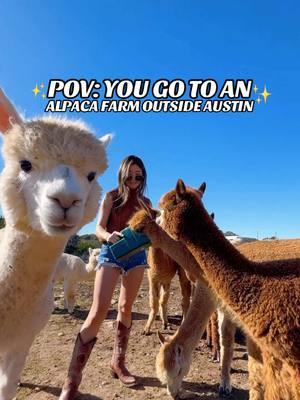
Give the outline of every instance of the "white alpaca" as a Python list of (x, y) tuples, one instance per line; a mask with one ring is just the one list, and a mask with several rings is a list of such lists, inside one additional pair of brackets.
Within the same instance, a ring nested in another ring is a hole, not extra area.
[(15, 395), (17, 385), (28, 352), (36, 334), (45, 326), (53, 309), (53, 277), (56, 265), (70, 236), (75, 234), (83, 225), (94, 219), (97, 211), (101, 191), (96, 179), (107, 167), (105, 146), (110, 140), (109, 134), (98, 140), (83, 123), (45, 118), (24, 122), (0, 89), (0, 131), (4, 132), (3, 143), (3, 154), (5, 165), (0, 178), (0, 200), (6, 224), (0, 246), (0, 400), (11, 400)]
[(63, 253), (59, 260), (58, 265), (57, 263), (54, 279), (54, 281), (64, 281), (64, 304), (69, 313), (73, 313), (74, 309), (75, 301), (75, 295), (77, 283), (81, 281), (93, 280), (95, 275), (97, 264), (97, 260), (100, 252), (100, 248), (94, 249), (89, 248), (89, 261), (86, 265), (81, 258), (71, 254)]

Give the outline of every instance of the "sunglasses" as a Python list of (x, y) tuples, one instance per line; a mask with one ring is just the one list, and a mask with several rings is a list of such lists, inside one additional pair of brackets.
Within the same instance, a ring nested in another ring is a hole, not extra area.
[(126, 179), (127, 182), (130, 182), (134, 180), (137, 182), (141, 182), (145, 179), (144, 178), (142, 175), (138, 175), (136, 176), (128, 176)]

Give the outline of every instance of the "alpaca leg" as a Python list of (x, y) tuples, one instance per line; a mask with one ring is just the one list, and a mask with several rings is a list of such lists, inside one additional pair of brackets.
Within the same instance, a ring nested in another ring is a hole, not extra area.
[(29, 350), (29, 346), (24, 349), (19, 349), (8, 353), (4, 355), (0, 362), (0, 400), (10, 400), (14, 398), (17, 388), (21, 373), (23, 369), (25, 362)]
[[(261, 385), (262, 377), (263, 375), (264, 381), (264, 395), (263, 399), (268, 400), (268, 399), (275, 400), (300, 400), (299, 391), (300, 387), (299, 378), (295, 377), (298, 375), (294, 368), (291, 369), (288, 365), (281, 360), (277, 358), (271, 353), (264, 351), (263, 358), (263, 374), (260, 378), (260, 381), (258, 381)], [(257, 373), (261, 373), (261, 364), (255, 360), (258, 365), (258, 369)], [(254, 397), (255, 400), (258, 398), (259, 400), (263, 397)], [(259, 376), (255, 378), (259, 379)]]
[(210, 319), (211, 329), (211, 342), (213, 355), (212, 360), (214, 362), (220, 362), (220, 337), (219, 333), (218, 316), (217, 311), (215, 311), (212, 315)]
[(64, 283), (64, 290), (65, 304), (65, 308), (67, 308), (69, 313), (72, 314), (74, 310), (75, 303), (75, 299), (76, 283), (65, 280)]
[(167, 308), (170, 291), (170, 283), (171, 282), (162, 284), (161, 289), (161, 293), (159, 301), (159, 310), (161, 319), (163, 324), (163, 328), (166, 329), (167, 329), (168, 325)]
[(294, 398), (299, 399), (300, 399), (300, 368), (298, 367), (291, 376), (291, 385), (294, 389)]
[(208, 347), (212, 347), (212, 319), (210, 318), (207, 325), (206, 330), (206, 343)]
[(179, 280), (181, 288), (182, 297), (182, 301), (183, 321), (185, 318), (190, 305), (190, 303), (192, 288), (191, 282), (188, 279), (185, 272), (181, 267), (178, 272), (179, 276)]
[(220, 337), (221, 359), (221, 378), (220, 387), (219, 391), (221, 395), (230, 395), (232, 389), (230, 379), (230, 372), (233, 355), (234, 340), (236, 329), (236, 325), (232, 322), (227, 313), (220, 309), (218, 309), (218, 316)]
[(144, 328), (143, 333), (143, 334), (148, 335), (149, 335), (151, 331), (151, 327), (155, 319), (158, 312), (159, 306), (159, 292), (160, 286), (158, 282), (154, 281), (151, 277), (149, 273), (148, 272), (149, 288), (149, 300), (150, 310), (147, 322)]
[(264, 400), (264, 371), (263, 360), (260, 348), (256, 344), (253, 340), (248, 337), (247, 338), (248, 360), (249, 382), (249, 400)]

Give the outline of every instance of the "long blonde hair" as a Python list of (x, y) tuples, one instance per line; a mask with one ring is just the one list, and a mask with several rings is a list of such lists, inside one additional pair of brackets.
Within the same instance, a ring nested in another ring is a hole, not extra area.
[(147, 174), (143, 161), (139, 157), (131, 155), (123, 159), (119, 168), (118, 175), (118, 196), (115, 202), (115, 208), (118, 208), (124, 205), (127, 201), (129, 197), (129, 189), (126, 185), (126, 179), (128, 178), (129, 172), (130, 167), (135, 164), (141, 169), (143, 178), (137, 193), (138, 201), (141, 205), (145, 205), (143, 200), (144, 192), (146, 188)]

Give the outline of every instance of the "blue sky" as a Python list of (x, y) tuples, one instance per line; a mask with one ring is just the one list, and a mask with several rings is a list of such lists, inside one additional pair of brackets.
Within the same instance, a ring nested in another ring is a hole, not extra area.
[[(300, 237), (300, 194), (299, 171), (300, 126), (299, 113), (300, 27), (300, 6), (298, 1), (207, 2), (170, 0), (162, 1), (81, 1), (63, 2), (57, 0), (50, 2), (3, 0), (1, 4), (0, 27), (1, 43), (0, 84), (18, 107), (29, 118), (43, 113), (45, 101), (31, 92), (35, 84), (46, 83), (52, 78), (114, 79), (119, 78), (142, 79), (204, 79), (213, 78), (222, 83), (227, 78), (253, 79), (261, 92), (265, 84), (271, 94), (266, 103), (257, 104), (253, 113), (185, 113), (87, 113), (78, 115), (93, 127), (99, 136), (106, 132), (115, 132), (115, 137), (109, 148), (109, 169), (99, 181), (105, 191), (116, 186), (116, 175), (120, 161), (128, 154), (138, 154), (144, 161), (148, 171), (148, 194), (155, 206), (162, 194), (174, 186), (179, 176), (192, 186), (207, 182), (205, 201), (208, 209), (216, 213), (216, 223), (224, 230), (231, 230), (245, 236), (263, 237), (276, 235), (280, 238)], [(83, 229), (81, 233), (95, 232), (95, 221)]]

